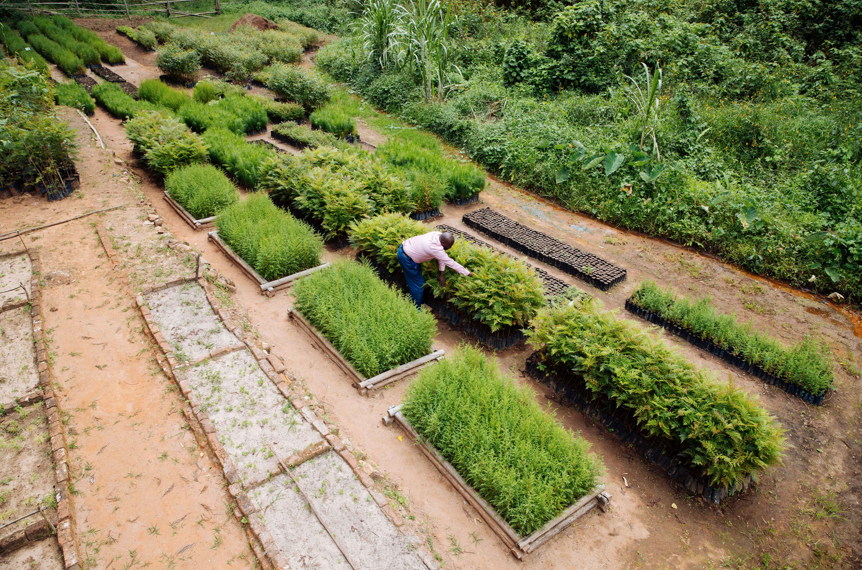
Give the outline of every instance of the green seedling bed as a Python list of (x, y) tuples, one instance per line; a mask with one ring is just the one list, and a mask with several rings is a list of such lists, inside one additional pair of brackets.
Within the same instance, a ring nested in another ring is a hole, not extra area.
[(179, 216), (195, 230), (201, 230), (213, 228), (215, 224), (216, 216), (213, 216), (201, 219), (196, 219), (175, 200), (165, 191), (164, 196), (165, 200)]

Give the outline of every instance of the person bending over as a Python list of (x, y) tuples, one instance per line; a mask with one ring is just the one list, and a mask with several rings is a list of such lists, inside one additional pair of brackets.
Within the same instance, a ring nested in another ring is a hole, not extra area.
[(438, 261), (439, 269), (438, 282), (445, 288), (446, 282), (444, 274), (446, 266), (463, 275), (470, 276), (471, 272), (450, 258), (446, 252), (455, 242), (454, 236), (449, 232), (432, 231), (428, 233), (407, 239), (398, 247), (397, 256), (407, 281), (410, 294), (417, 307), (421, 310), (424, 286), (424, 280), (421, 269), (421, 264), (434, 258)]

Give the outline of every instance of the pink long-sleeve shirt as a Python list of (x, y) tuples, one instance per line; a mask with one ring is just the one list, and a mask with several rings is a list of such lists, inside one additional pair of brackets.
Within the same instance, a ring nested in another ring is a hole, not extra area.
[(469, 275), (469, 271), (449, 257), (440, 242), (441, 232), (433, 231), (428, 233), (410, 238), (404, 241), (402, 245), (405, 254), (418, 264), (434, 259), (438, 261), (440, 271), (444, 271), (446, 266), (463, 275)]

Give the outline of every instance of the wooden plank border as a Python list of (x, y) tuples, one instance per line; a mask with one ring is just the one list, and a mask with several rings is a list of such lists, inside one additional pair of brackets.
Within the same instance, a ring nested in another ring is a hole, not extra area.
[(196, 219), (181, 205), (168, 195), (168, 191), (164, 191), (164, 199), (180, 217), (196, 231), (213, 228), (217, 216), (213, 216), (201, 219)]
[(377, 390), (388, 384), (411, 375), (443, 358), (445, 354), (445, 350), (435, 350), (430, 354), (380, 374), (368, 380), (355, 369), (325, 337), (295, 308), (289, 308), (288, 317), (295, 322), (330, 359), (346, 374), (351, 378), (353, 386), (363, 395), (367, 395), (368, 391)]
[(448, 461), (432, 446), (421, 438), (400, 411), (400, 406), (390, 407), (383, 421), (386, 426), (396, 422), (425, 456), (477, 512), (517, 558), (521, 559), (569, 527), (578, 519), (584, 516), (595, 507), (599, 507), (601, 511), (606, 511), (612, 496), (605, 491), (604, 485), (596, 485), (591, 492), (569, 507), (558, 516), (545, 524), (542, 528), (525, 537), (520, 537), (516, 531), (468, 484)]
[(212, 242), (234, 263), (241, 269), (240, 270), (259, 285), (261, 293), (271, 297), (278, 291), (290, 288), (300, 279), (321, 270), (328, 268), (331, 264), (327, 263), (272, 281), (267, 281), (263, 278), (250, 266), (235, 253), (218, 235), (218, 231), (208, 232), (208, 239)]

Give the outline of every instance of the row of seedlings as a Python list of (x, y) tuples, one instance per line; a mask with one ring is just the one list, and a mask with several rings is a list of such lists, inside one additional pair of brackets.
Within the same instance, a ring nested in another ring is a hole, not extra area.
[(572, 247), (562, 242), (516, 222), (488, 208), (484, 208), (467, 214), (463, 216), (463, 223), (519, 251), (570, 274), (604, 291), (626, 279), (626, 270), (615, 265), (592, 254)]
[(527, 361), (526, 372), (554, 389), (564, 400), (578, 407), (588, 416), (601, 423), (616, 437), (627, 443), (686, 489), (715, 503), (748, 487), (760, 471), (780, 462), (784, 444), (783, 429), (755, 400), (731, 384), (720, 383), (672, 351), (659, 339), (644, 333), (643, 329), (604, 310), (600, 302), (594, 299), (555, 304), (542, 310), (534, 320), (529, 342), (537, 350)]
[(41, 30), (34, 22), (27, 20), (21, 20), (16, 26), (22, 37), (42, 56), (47, 60), (53, 63), (68, 76), (72, 78), (85, 75), (85, 64), (78, 56), (66, 47), (44, 35)]
[(648, 281), (643, 283), (625, 303), (627, 310), (661, 327), (752, 375), (814, 405), (821, 405), (833, 382), (833, 371), (828, 349), (824, 345), (809, 337), (788, 348), (773, 338), (754, 330), (752, 323), (739, 324), (734, 316), (718, 312), (707, 297), (694, 302), (684, 297), (677, 297), (671, 289), (662, 289), (655, 282)]
[(368, 264), (349, 260), (343, 260), (333, 264), (327, 271), (317, 273), (298, 282), (294, 290), (295, 303), (288, 315), (350, 378), (361, 394), (378, 389), (437, 361), (444, 356), (444, 351), (432, 349), (432, 343), (437, 331), (435, 318), (426, 310), (417, 311), (411, 300), (402, 292), (390, 287), (380, 279)]
[[(464, 240), (458, 240), (447, 253), (456, 261), (472, 272), (469, 278), (453, 272), (447, 277), (445, 288), (437, 281), (438, 267), (428, 263), (423, 269), (426, 283), (424, 301), (441, 316), (495, 350), (506, 349), (525, 339), (524, 330), (545, 302), (543, 284), (533, 269), (527, 267), (522, 261), (491, 249), (474, 245)], [(350, 226), (350, 243), (373, 263), (380, 276), (406, 289), (406, 285), (397, 257), (397, 249), (405, 239), (426, 233), (428, 227), (401, 214), (387, 214), (359, 221)]]
[(486, 181), (484, 172), (473, 164), (467, 161), (455, 160), (444, 155), (440, 143), (429, 137), (415, 137), (407, 138), (402, 135), (379, 146), (376, 151), (383, 159), (400, 169), (412, 183), (414, 199), (417, 203), (417, 210), (411, 217), (417, 220), (423, 220), (441, 216), (439, 208), (443, 201), (457, 205), (463, 205), (479, 201), (479, 192), (484, 189)]
[(85, 75), (84, 68), (103, 69), (101, 61), (114, 65), (125, 63), (125, 58), (120, 50), (114, 46), (110, 45), (97, 35), (76, 25), (70, 20), (61, 16), (36, 16), (31, 19), (19, 21), (17, 25), (19, 32), (44, 56), (53, 62), (70, 77)]
[(576, 520), (597, 506), (604, 512), (611, 498), (598, 481), (604, 469), (600, 458), (589, 452), (589, 442), (567, 430), (538, 404), (532, 391), (502, 374), (495, 359), (487, 357), (475, 348), (461, 347), (453, 355), (432, 368), (423, 371), (409, 386), (403, 404), (389, 409), (384, 423), (397, 423), (418, 448), (479, 514), (517, 558), (522, 558), (558, 534), (574, 526)]
[(384, 212), (411, 212), (413, 207), (405, 181), (395, 175), (388, 166), (366, 151), (355, 149), (336, 149), (329, 146), (307, 151), (298, 156), (282, 155), (270, 159), (262, 167), (259, 189), (267, 191), (278, 206), (294, 213), (314, 226), (336, 247), (347, 246), (347, 232), (352, 222)]
[(0, 128), (0, 139), (5, 142), (0, 158), (0, 191), (15, 195), (30, 192), (46, 195), (49, 201), (60, 200), (70, 195), (80, 184), (80, 178), (72, 158), (77, 146), (74, 130), (58, 118), (54, 100), (54, 90), (47, 77), (40, 73), (27, 73), (27, 68), (14, 61), (3, 58), (0, 62), (0, 85), (4, 86), (0, 99), (0, 114), (3, 118)]
[(27, 250), (0, 255), (0, 367), (0, 376), (6, 380), (0, 384), (0, 500), (4, 524), (0, 525), (0, 567), (22, 568), (36, 557), (45, 567), (62, 568), (76, 567), (79, 559), (70, 490), (72, 482), (64, 424), (53, 388), (42, 314), (41, 266), (36, 250)]
[(277, 291), (291, 287), (301, 278), (329, 266), (320, 262), (324, 244), (321, 237), (307, 224), (275, 206), (267, 195), (258, 193), (221, 211), (215, 221), (217, 230), (209, 233), (209, 239), (250, 278), (258, 284), (262, 293), (270, 296)]
[(4, 48), (6, 56), (12, 58), (19, 59), (25, 64), (30, 65), (44, 75), (50, 78), (50, 71), (47, 63), (43, 57), (34, 49), (6, 23), (0, 22), (0, 43)]

